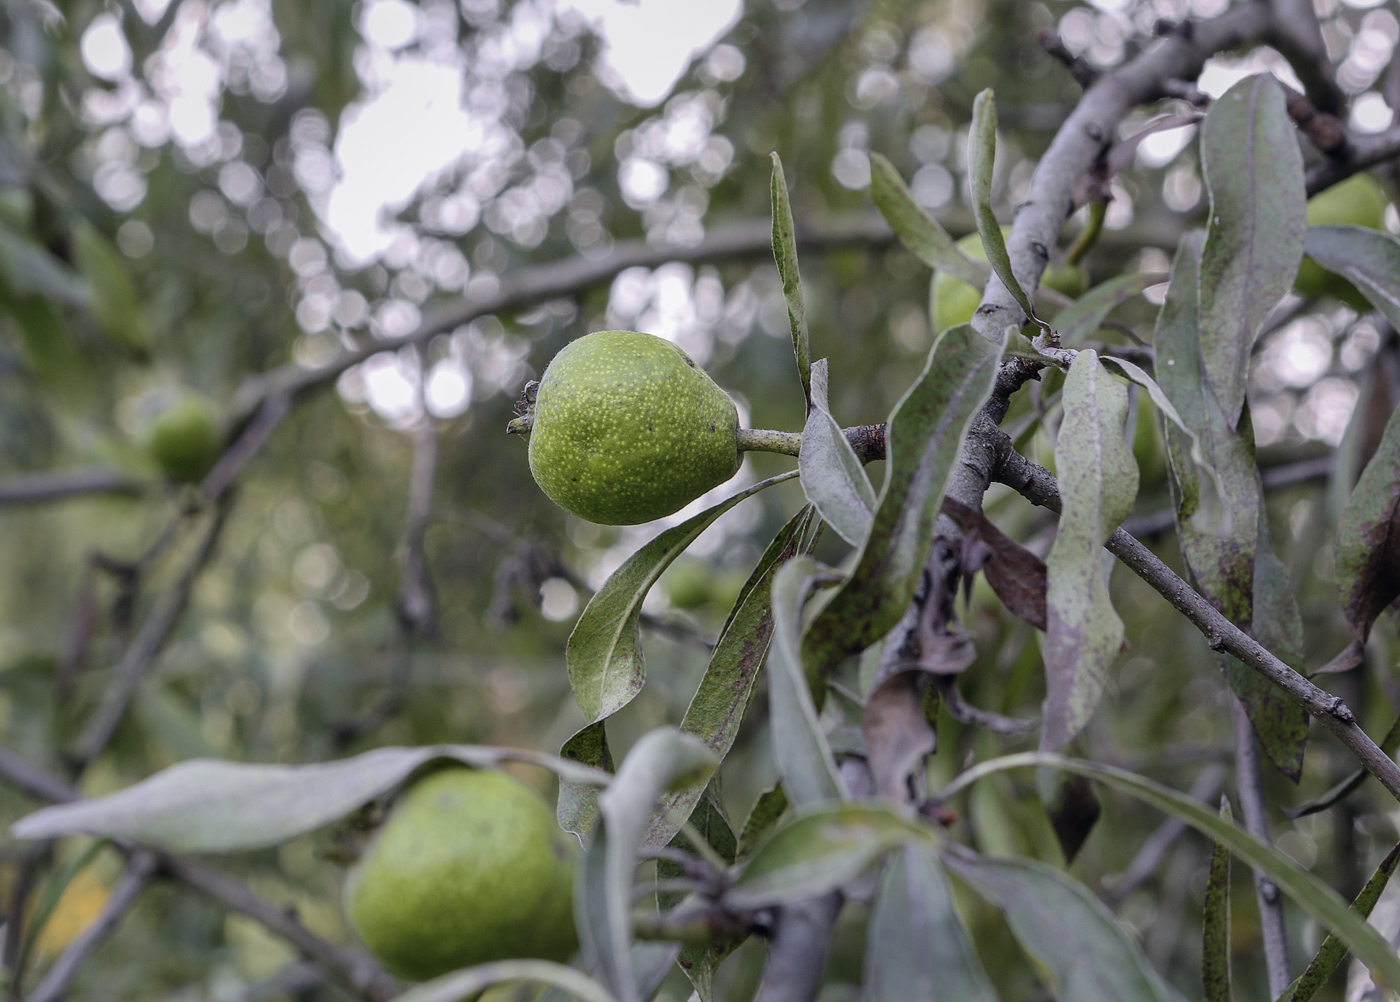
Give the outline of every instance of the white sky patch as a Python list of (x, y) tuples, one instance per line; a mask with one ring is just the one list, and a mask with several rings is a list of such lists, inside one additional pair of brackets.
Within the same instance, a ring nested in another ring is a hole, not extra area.
[(1244, 78), (1258, 73), (1271, 72), (1291, 88), (1301, 92), (1304, 88), (1289, 64), (1279, 53), (1269, 47), (1259, 47), (1242, 58), (1225, 55), (1215, 56), (1207, 61), (1197, 81), (1198, 88), (1212, 98), (1219, 98), (1233, 85)]
[(560, 9), (576, 11), (588, 20), (603, 41), (598, 70), (604, 81), (626, 99), (642, 107), (651, 107), (663, 100), (695, 56), (706, 50), (740, 18), (743, 0), (708, 0), (698, 3), (678, 3), (674, 0), (559, 0)]
[(86, 68), (95, 76), (105, 80), (114, 81), (121, 79), (131, 70), (133, 56), (119, 23), (112, 14), (102, 13), (93, 18), (84, 32), (80, 42), (81, 57)]

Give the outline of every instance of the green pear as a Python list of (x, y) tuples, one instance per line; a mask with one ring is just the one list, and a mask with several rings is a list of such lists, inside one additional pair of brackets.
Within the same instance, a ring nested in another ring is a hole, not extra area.
[(461, 968), (502, 959), (535, 958), (566, 961), (578, 944), (572, 913), (574, 849), (539, 795), (499, 770), (453, 767), (432, 773), (412, 785), (398, 801), (349, 876), (344, 895), (346, 913), (359, 938), (392, 972), (422, 981)]
[(741, 458), (737, 443), (738, 415), (731, 398), (676, 345), (653, 335), (628, 331), (599, 331), (575, 340), (560, 351), (546, 367), (530, 409), (511, 429), (529, 431), (529, 467), (539, 486), (556, 504), (575, 515), (596, 523), (620, 525), (643, 523), (670, 514), (737, 473)]
[(221, 437), (213, 408), (206, 399), (192, 392), (183, 392), (159, 412), (146, 428), (143, 437), (146, 450), (170, 480), (181, 482), (195, 482), (203, 478), (217, 459), (220, 451)]
[[(1379, 184), (1368, 174), (1363, 171), (1329, 188), (1310, 199), (1307, 208), (1307, 225), (1353, 225), (1376, 229), (1382, 229), (1385, 210), (1389, 201)], [(1295, 291), (1312, 298), (1329, 298), (1339, 300), (1362, 312), (1368, 312), (1373, 308), (1351, 282), (1327, 270), (1306, 255), (1302, 260), (1294, 284)]]

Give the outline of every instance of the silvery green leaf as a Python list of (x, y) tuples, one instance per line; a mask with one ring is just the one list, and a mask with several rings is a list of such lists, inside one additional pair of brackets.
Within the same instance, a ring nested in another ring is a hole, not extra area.
[(775, 261), (782, 284), (788, 313), (795, 357), (805, 397), (810, 407), (811, 391), (809, 333), (798, 265), (795, 230), (787, 188), (779, 155), (775, 152), (771, 156), (773, 167), (771, 182), (772, 246)]
[(996, 141), (997, 118), (994, 98), (991, 90), (987, 89), (978, 94), (974, 102), (968, 141), (968, 175), (972, 190), (977, 227), (988, 260), (993, 270), (1027, 317), (1044, 327), (1035, 312), (1030, 300), (1014, 274), (999, 224), (992, 209), (991, 198)]
[(972, 260), (962, 252), (942, 226), (919, 205), (891, 162), (878, 152), (870, 155), (871, 167), (871, 192), (874, 203), (902, 244), (931, 268), (945, 272), (974, 288), (980, 288), (985, 285), (990, 269), (985, 263)]
[(1392, 326), (1400, 326), (1400, 241), (1387, 233), (1359, 226), (1314, 226), (1307, 229), (1304, 245), (1307, 255), (1329, 270), (1350, 280), (1374, 307), (1383, 313)]
[(861, 545), (869, 529), (877, 502), (874, 490), (858, 458), (829, 409), (827, 359), (820, 359), (811, 368), (811, 404), (803, 431), (799, 459), (799, 472), (804, 493), (824, 520), (844, 539), (853, 546)]

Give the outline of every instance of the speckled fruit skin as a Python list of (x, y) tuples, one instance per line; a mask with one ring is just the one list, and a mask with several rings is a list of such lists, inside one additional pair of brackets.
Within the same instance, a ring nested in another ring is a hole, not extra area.
[[(1309, 199), (1307, 210), (1307, 225), (1354, 225), (1381, 230), (1388, 199), (1380, 186), (1369, 174), (1359, 173)], [(1364, 313), (1373, 308), (1351, 282), (1326, 270), (1306, 255), (1302, 260), (1293, 286), (1298, 292), (1309, 297), (1337, 299)]]
[(737, 473), (741, 457), (736, 445), (737, 411), (730, 397), (677, 346), (653, 335), (627, 331), (599, 331), (570, 343), (548, 364), (538, 389), (529, 444), (529, 467), (542, 490), (563, 509), (592, 522), (617, 525), (636, 524), (666, 516)]
[(219, 436), (212, 408), (203, 398), (193, 394), (181, 396), (162, 411), (145, 432), (146, 449), (167, 477), (174, 481), (190, 482), (199, 481), (212, 466), (219, 453)]
[(535, 958), (566, 961), (578, 944), (572, 915), (573, 849), (545, 804), (532, 790), (498, 770), (451, 767), (431, 774), (414, 784), (397, 803), (351, 874), (345, 889), (345, 910), (359, 938), (392, 972), (416, 980), (426, 980), (457, 969), (500, 959)]

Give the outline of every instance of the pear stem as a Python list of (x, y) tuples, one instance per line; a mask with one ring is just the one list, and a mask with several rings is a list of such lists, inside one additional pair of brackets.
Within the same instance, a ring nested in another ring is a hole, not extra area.
[(740, 428), (735, 432), (738, 451), (758, 451), (782, 454), (795, 457), (799, 454), (802, 438), (802, 433)]
[[(740, 428), (736, 433), (736, 441), (739, 451), (760, 451), (798, 457), (802, 440), (802, 433)], [(886, 428), (884, 424), (848, 427), (841, 430), (862, 464), (884, 459), (886, 450)]]

